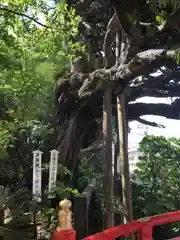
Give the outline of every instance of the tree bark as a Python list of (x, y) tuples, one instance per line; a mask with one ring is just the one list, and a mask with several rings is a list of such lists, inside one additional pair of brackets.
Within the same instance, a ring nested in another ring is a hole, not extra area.
[(103, 128), (104, 148), (104, 229), (110, 228), (114, 225), (113, 212), (113, 205), (112, 201), (113, 195), (113, 184), (112, 163), (112, 93), (111, 89), (107, 89), (109, 90), (105, 91), (104, 98), (103, 120)]
[(119, 97), (117, 99), (117, 106), (118, 118), (119, 128), (120, 148), (120, 169), (122, 185), (123, 205), (124, 205), (126, 214), (124, 214), (124, 217), (123, 222), (125, 223), (133, 221), (133, 213), (132, 204), (131, 187), (129, 169), (128, 150), (128, 138), (127, 113), (126, 111), (127, 109), (125, 105), (125, 93), (124, 93)]

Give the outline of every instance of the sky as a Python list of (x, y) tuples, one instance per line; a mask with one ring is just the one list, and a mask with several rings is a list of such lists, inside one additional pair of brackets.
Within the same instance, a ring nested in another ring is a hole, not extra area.
[[(165, 128), (160, 128), (148, 126), (146, 130), (146, 125), (138, 123), (137, 121), (133, 121), (129, 124), (131, 129), (131, 131), (129, 135), (129, 147), (132, 148), (136, 147), (136, 145), (140, 142), (144, 135), (144, 133), (147, 129), (148, 135), (154, 135), (159, 136), (157, 135), (162, 135), (166, 137), (173, 137), (180, 138), (180, 120), (174, 120), (163, 117), (151, 115), (148, 115), (141, 117), (146, 120), (158, 123), (165, 126)], [(139, 98), (136, 102), (156, 103), (170, 103), (172, 100), (169, 98), (160, 98), (146, 97), (142, 97), (144, 98)]]
[[(164, 128), (159, 128), (145, 125), (135, 121), (130, 122), (129, 125), (131, 129), (128, 140), (129, 142), (129, 149), (133, 149), (138, 147), (138, 144), (144, 136), (146, 130), (148, 135), (162, 136), (169, 137), (173, 137), (180, 138), (180, 120), (167, 119), (167, 118), (159, 116), (151, 115), (146, 115), (141, 117), (142, 118), (149, 121), (158, 123), (166, 127)], [(177, 98), (163, 98), (147, 97), (143, 97), (141, 98), (140, 98), (133, 102), (157, 103), (162, 103), (169, 104)], [(159, 70), (157, 72), (150, 74), (150, 75), (155, 77), (163, 74), (163, 72)]]

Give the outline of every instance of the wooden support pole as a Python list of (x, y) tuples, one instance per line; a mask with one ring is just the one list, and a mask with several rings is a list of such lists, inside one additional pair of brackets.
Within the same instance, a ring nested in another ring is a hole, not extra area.
[(129, 170), (128, 148), (128, 125), (126, 108), (125, 97), (125, 93), (122, 93), (120, 97), (117, 97), (117, 106), (118, 120), (118, 124), (120, 143), (120, 168), (119, 170), (121, 174), (122, 188), (123, 202), (123, 206), (124, 204), (126, 214), (124, 214), (123, 223), (125, 223), (133, 221), (132, 197), (131, 190), (131, 186)]
[(33, 235), (34, 239), (37, 239), (37, 203), (34, 199), (33, 201), (33, 205), (31, 206), (33, 206), (32, 213), (33, 227)]
[(104, 148), (104, 229), (111, 228), (114, 224), (113, 205), (112, 201), (113, 195), (113, 175), (112, 170), (113, 172), (112, 165), (112, 93), (111, 89), (107, 89), (104, 94), (104, 98), (103, 117), (103, 128)]

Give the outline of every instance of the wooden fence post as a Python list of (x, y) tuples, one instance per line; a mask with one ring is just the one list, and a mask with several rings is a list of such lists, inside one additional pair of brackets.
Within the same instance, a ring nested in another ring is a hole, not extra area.
[(97, 210), (99, 210), (98, 207), (95, 202), (96, 198), (96, 189), (95, 182), (93, 179), (93, 183), (88, 184), (88, 185), (80, 195), (74, 197), (73, 205), (74, 213), (74, 223), (76, 231), (76, 240), (80, 240), (88, 236), (100, 231), (102, 226), (101, 225), (100, 220), (97, 216)]
[(71, 203), (68, 199), (63, 199), (59, 204), (59, 206), (61, 209), (58, 214), (58, 225), (55, 232), (54, 233), (52, 237), (52, 240), (76, 240), (76, 233), (72, 226), (72, 213), (70, 209), (72, 204)]
[(74, 220), (77, 237), (78, 240), (83, 238), (88, 235), (88, 209), (87, 196), (83, 195), (79, 195), (81, 196), (75, 196), (74, 201)]

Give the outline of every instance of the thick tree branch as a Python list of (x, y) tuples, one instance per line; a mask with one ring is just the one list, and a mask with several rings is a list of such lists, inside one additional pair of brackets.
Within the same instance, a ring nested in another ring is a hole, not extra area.
[(153, 69), (165, 65), (176, 65), (176, 61), (175, 58), (178, 48), (172, 49), (168, 49), (165, 48), (161, 49), (153, 49), (147, 50), (143, 52), (138, 53), (128, 64), (123, 64), (118, 67), (115, 66), (110, 69), (100, 69), (90, 73), (86, 79), (82, 78), (78, 80), (82, 83), (82, 79), (84, 80), (80, 89), (79, 90), (78, 94), (80, 98), (89, 96), (93, 93), (100, 90), (104, 90), (108, 87), (113, 85), (118, 82), (126, 85), (133, 79), (139, 76), (146, 74), (151, 73)]
[(176, 58), (175, 60), (176, 52), (178, 51), (178, 47), (175, 49), (168, 49), (168, 47), (164, 47), (166, 48), (156, 49), (150, 49), (143, 52), (138, 53), (127, 65), (124, 72), (120, 70), (118, 72), (120, 79), (129, 80), (133, 79), (138, 76), (150, 73), (155, 67), (159, 67), (165, 65), (174, 64), (175, 66), (176, 62)]
[(176, 70), (171, 71), (169, 69), (165, 70), (164, 70), (162, 74), (158, 76), (153, 76), (143, 77), (135, 79), (130, 82), (129, 93), (129, 102), (134, 101), (138, 98), (145, 96), (160, 97), (180, 97), (180, 84), (179, 86), (180, 78), (180, 71)]
[(180, 97), (180, 91), (179, 87), (177, 90), (179, 91), (168, 91), (152, 88), (130, 88), (130, 91), (132, 91), (132, 94), (130, 95), (129, 100), (130, 102), (134, 101), (138, 98), (144, 97), (146, 96), (159, 98), (168, 97)]
[(166, 104), (160, 103), (156, 104), (150, 103), (133, 103), (128, 105), (129, 120), (137, 120), (140, 116), (147, 115), (153, 115), (160, 116), (172, 119), (180, 119), (180, 99), (178, 99), (176, 100), (170, 104)]

